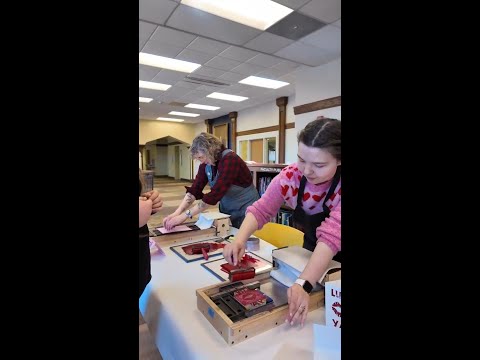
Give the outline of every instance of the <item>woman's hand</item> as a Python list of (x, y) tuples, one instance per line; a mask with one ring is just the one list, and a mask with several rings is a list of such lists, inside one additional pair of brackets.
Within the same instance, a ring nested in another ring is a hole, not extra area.
[(180, 215), (182, 213), (177, 209), (175, 212), (169, 215), (163, 219), (163, 225), (166, 229), (166, 224), (171, 221), (171, 219)]
[(223, 249), (223, 253), (224, 257), (229, 264), (236, 266), (241, 259), (242, 259), (245, 252), (245, 243), (237, 239), (232, 243), (226, 245)]
[(182, 215), (173, 216), (164, 220), (164, 225), (165, 229), (169, 231), (173, 229), (176, 226), (182, 223), (188, 218), (185, 214), (180, 214)]
[(309, 294), (298, 284), (294, 284), (289, 288), (287, 292), (288, 296), (289, 309), (286, 320), (290, 325), (294, 325), (299, 322), (303, 328), (308, 312), (309, 298)]
[(152, 213), (154, 213), (158, 212), (161, 208), (163, 204), (163, 201), (158, 191), (156, 190), (152, 190), (141, 195), (152, 201)]

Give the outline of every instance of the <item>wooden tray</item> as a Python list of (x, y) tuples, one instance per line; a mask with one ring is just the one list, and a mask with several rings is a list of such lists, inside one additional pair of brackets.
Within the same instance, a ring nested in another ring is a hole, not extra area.
[[(197, 307), (229, 345), (237, 344), (261, 333), (280, 325), (284, 324), (288, 311), (288, 304), (277, 306), (270, 310), (256, 314), (250, 317), (233, 322), (214, 302), (210, 297), (219, 293), (220, 289), (231, 283), (227, 281), (222, 283), (202, 288), (196, 290), (197, 302)], [(322, 287), (322, 290), (310, 293), (309, 307), (309, 311), (314, 310), (324, 305), (324, 291)], [(246, 285), (258, 281), (262, 284), (276, 280), (270, 277), (270, 272), (258, 275), (252, 279), (241, 281)], [(285, 295), (288, 288), (285, 287)]]

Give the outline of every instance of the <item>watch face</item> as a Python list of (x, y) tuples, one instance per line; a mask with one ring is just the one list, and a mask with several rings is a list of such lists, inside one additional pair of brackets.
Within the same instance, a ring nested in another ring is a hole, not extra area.
[(307, 293), (310, 293), (312, 291), (313, 287), (309, 282), (305, 280), (303, 287)]

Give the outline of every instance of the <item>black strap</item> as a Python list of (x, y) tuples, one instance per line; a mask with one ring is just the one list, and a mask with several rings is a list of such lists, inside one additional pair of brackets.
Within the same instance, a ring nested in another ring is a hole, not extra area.
[(341, 176), (341, 166), (337, 166), (336, 172), (333, 178), (333, 180), (328, 192), (323, 202), (322, 206), (324, 211), (328, 214), (330, 213), (330, 209), (326, 206), (326, 203), (327, 201), (334, 192), (340, 180)]
[[(341, 166), (337, 166), (336, 172), (333, 178), (332, 183), (323, 202), (322, 206), (324, 211), (329, 215), (330, 209), (326, 206), (326, 202), (329, 198), (334, 192), (340, 180), (341, 176)], [(303, 201), (303, 197), (305, 186), (307, 180), (305, 176), (302, 176), (299, 187), (298, 195), (297, 200), (297, 207), (300, 206), (301, 208)]]
[(307, 180), (305, 176), (302, 176), (299, 187), (298, 195), (297, 200), (297, 207), (302, 207), (302, 202), (306, 180)]

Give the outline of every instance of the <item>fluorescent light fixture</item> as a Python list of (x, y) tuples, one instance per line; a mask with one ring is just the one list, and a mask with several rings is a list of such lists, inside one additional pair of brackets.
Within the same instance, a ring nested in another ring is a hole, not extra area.
[(169, 118), (163, 117), (159, 117), (155, 120), (167, 121), (176, 122), (184, 122), (184, 120), (182, 119)]
[(184, 116), (191, 117), (195, 117), (200, 116), (200, 114), (190, 113), (180, 112), (174, 111), (172, 111), (167, 114), (173, 115)]
[(142, 88), (157, 90), (161, 90), (164, 91), (170, 88), (172, 86), (165, 84), (152, 82), (144, 81), (139, 80), (139, 87)]
[(207, 110), (216, 110), (220, 109), (220, 107), (212, 106), (197, 104), (190, 103), (184, 106), (188, 108), (193, 108)]
[(275, 89), (285, 86), (290, 84), (287, 82), (280, 81), (263, 78), (254, 76), (250, 76), (240, 81), (239, 82), (239, 83), (251, 85), (261, 87)]
[(188, 6), (193, 7), (211, 14), (239, 23), (261, 30), (264, 30), (280, 20), (290, 14), (293, 10), (276, 2), (269, 0), (240, 0), (236, 1), (232, 0), (182, 0), (181, 3)]
[(202, 65), (190, 62), (164, 57), (146, 53), (140, 52), (139, 55), (139, 64), (145, 65), (167, 69), (177, 71), (183, 72), (190, 73)]
[(207, 96), (207, 97), (219, 99), (224, 100), (239, 102), (246, 100), (248, 97), (239, 96), (221, 93), (215, 92), (208, 95)]
[(139, 102), (149, 103), (150, 102), (154, 99), (151, 98), (139, 97)]

